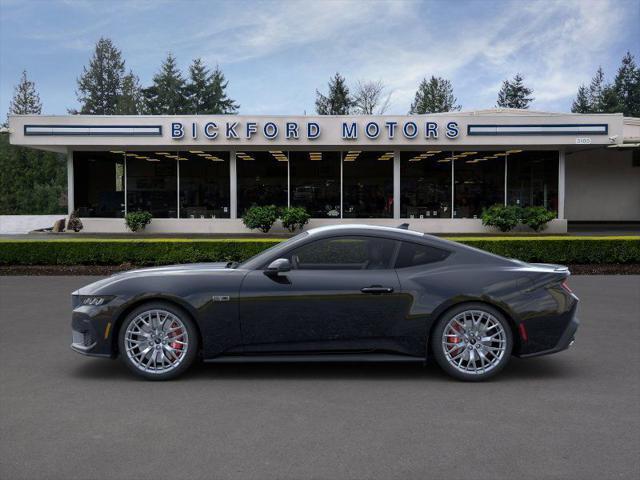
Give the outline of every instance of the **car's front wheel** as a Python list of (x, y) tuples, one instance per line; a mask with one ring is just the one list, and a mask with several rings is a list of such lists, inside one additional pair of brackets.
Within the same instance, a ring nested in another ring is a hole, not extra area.
[(163, 302), (151, 302), (140, 306), (129, 313), (121, 326), (118, 339), (120, 356), (130, 370), (142, 377), (153, 380), (165, 380), (177, 377), (191, 365), (197, 356), (198, 348), (198, 337), (195, 326), (189, 315), (183, 310), (171, 304)]
[(496, 309), (488, 305), (480, 303), (470, 303), (453, 308), (440, 318), (431, 337), (431, 350), (438, 364), (445, 372), (458, 379), (469, 381), (480, 381), (491, 377), (498, 373), (508, 363), (513, 346), (513, 337), (510, 326), (505, 317)]

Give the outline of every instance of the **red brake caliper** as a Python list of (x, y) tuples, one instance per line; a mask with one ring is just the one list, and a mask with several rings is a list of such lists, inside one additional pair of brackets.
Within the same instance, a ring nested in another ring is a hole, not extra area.
[[(170, 342), (170, 346), (174, 349), (180, 351), (182, 351), (183, 347), (183, 344), (176, 341)], [(169, 335), (170, 338), (179, 337), (182, 335), (183, 331), (181, 328), (179, 329), (171, 332)], [(171, 328), (174, 328), (172, 324)]]
[[(447, 335), (447, 339), (448, 343), (451, 343), (456, 344), (460, 343), (460, 337), (459, 337), (455, 335)], [(456, 345), (448, 345), (450, 351), (449, 353), (453, 356), (456, 354), (459, 347)], [(451, 328), (457, 332), (461, 332), (461, 327), (458, 323), (454, 323)]]

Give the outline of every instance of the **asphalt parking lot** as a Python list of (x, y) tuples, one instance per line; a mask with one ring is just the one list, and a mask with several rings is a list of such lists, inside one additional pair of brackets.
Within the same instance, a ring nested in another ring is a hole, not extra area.
[(566, 479), (640, 478), (640, 276), (578, 276), (569, 282), (582, 301), (579, 312), (582, 323), (573, 349), (553, 356), (513, 361), (496, 380), (481, 384), (464, 384), (446, 378), (434, 365), (200, 365), (180, 381), (153, 383), (134, 379), (120, 362), (82, 357), (69, 350), (70, 291), (98, 277), (0, 277), (0, 479), (302, 479), (422, 479), (426, 478), (525, 479), (557, 478)]

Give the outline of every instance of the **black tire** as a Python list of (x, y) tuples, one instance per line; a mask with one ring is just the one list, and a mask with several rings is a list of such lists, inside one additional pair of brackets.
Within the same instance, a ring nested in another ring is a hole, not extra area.
[[(199, 338), (197, 329), (191, 317), (186, 311), (179, 307), (170, 303), (161, 301), (151, 301), (138, 306), (127, 315), (119, 329), (118, 342), (120, 357), (127, 367), (136, 375), (149, 380), (159, 381), (172, 379), (177, 377), (184, 373), (193, 363), (198, 355), (199, 345)], [(134, 362), (126, 352), (125, 341), (125, 335), (130, 324), (141, 314), (150, 310), (160, 310), (168, 312), (177, 317), (184, 326), (187, 334), (188, 344), (181, 360), (177, 366), (170, 370), (159, 372), (144, 371)]]
[[(513, 346), (513, 333), (509, 323), (501, 312), (487, 304), (476, 302), (464, 304), (454, 307), (441, 316), (432, 332), (430, 340), (430, 350), (438, 365), (448, 374), (457, 379), (465, 381), (481, 381), (489, 379), (499, 373), (506, 365), (510, 359)], [(498, 321), (504, 330), (504, 336), (506, 343), (502, 357), (487, 371), (476, 373), (467, 373), (455, 367), (447, 357), (443, 343), (443, 339), (444, 331), (447, 325), (453, 318), (462, 313), (469, 310), (486, 312)]]

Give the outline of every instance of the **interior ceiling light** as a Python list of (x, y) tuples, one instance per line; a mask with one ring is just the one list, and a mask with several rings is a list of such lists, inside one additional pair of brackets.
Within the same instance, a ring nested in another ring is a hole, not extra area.
[(151, 158), (147, 158), (145, 159), (149, 162), (160, 162), (160, 160), (159, 159)]
[(522, 150), (510, 150), (505, 153), (511, 154), (518, 153), (522, 152)]
[(140, 159), (147, 159), (150, 157), (144, 156), (135, 155), (135, 158)]
[(134, 153), (125, 153), (125, 156), (134, 157), (135, 157), (138, 155)]
[(189, 151), (189, 153), (196, 154), (202, 154), (205, 152), (201, 151)]
[(167, 156), (171, 154), (167, 152), (166, 152), (155, 152), (156, 155), (160, 155)]
[(122, 151), (110, 151), (110, 153), (117, 154), (123, 154), (126, 152)]
[(502, 156), (506, 156), (506, 153), (496, 153), (495, 156), (498, 157)]
[(441, 159), (436, 162), (440, 163), (447, 163), (451, 161), (449, 158), (444, 158), (446, 159)]
[(427, 153), (434, 154), (443, 152), (439, 150), (435, 150), (433, 151), (427, 151)]

